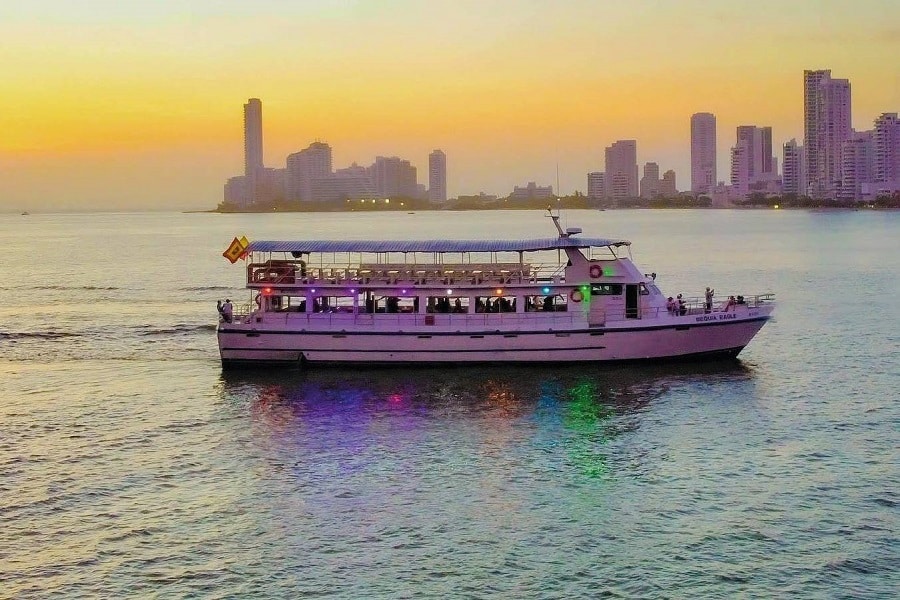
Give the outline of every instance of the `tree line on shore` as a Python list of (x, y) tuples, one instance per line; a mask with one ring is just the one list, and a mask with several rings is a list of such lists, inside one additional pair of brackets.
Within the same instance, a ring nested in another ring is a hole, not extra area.
[[(562, 209), (608, 209), (649, 208), (692, 209), (713, 207), (712, 199), (706, 196), (679, 195), (674, 197), (630, 198), (616, 201), (592, 198), (576, 192), (576, 194), (552, 199), (542, 198), (527, 199), (491, 198), (472, 196), (451, 199), (446, 202), (436, 203), (421, 199), (400, 197), (387, 199), (341, 200), (322, 202), (289, 201), (283, 200), (259, 203), (244, 207), (223, 202), (218, 205), (215, 212), (229, 213), (236, 212), (327, 212), (348, 211), (361, 212), (384, 211), (466, 210), (543, 210), (549, 206)], [(727, 207), (762, 208), (852, 208), (893, 209), (900, 208), (900, 192), (870, 201), (815, 199), (796, 195), (770, 196), (755, 194), (744, 200), (731, 203)]]

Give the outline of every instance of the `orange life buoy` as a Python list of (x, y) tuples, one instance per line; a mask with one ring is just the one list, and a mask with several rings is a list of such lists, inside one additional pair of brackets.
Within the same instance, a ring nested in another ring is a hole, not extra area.
[(573, 290), (570, 294), (570, 298), (573, 302), (578, 303), (582, 301), (583, 299), (583, 295), (581, 291), (576, 289), (577, 290)]
[(590, 277), (595, 279), (602, 277), (603, 271), (601, 266), (595, 264), (590, 267)]

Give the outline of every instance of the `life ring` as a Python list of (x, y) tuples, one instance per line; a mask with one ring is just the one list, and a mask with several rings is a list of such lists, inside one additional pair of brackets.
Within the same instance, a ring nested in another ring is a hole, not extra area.
[(583, 293), (579, 290), (575, 289), (577, 290), (573, 290), (570, 294), (570, 299), (575, 303), (580, 303), (583, 299)]
[(590, 267), (590, 277), (594, 279), (602, 277), (603, 271), (601, 266), (595, 264)]

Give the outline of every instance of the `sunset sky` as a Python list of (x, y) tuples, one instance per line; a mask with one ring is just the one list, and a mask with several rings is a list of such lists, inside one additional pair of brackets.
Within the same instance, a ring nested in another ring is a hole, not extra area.
[(603, 169), (604, 148), (617, 139), (638, 139), (638, 162), (654, 161), (677, 172), (679, 190), (689, 188), (689, 118), (693, 112), (710, 111), (718, 117), (719, 180), (727, 179), (728, 154), (737, 124), (772, 125), (779, 162), (781, 143), (793, 137), (803, 140), (802, 70), (832, 68), (833, 76), (851, 79), (854, 128), (869, 129), (878, 113), (900, 111), (900, 11), (895, 0), (818, 0), (726, 2), (692, 0), (568, 1), (445, 0), (313, 1), (150, 0), (138, 3), (115, 0), (33, 0), (0, 4), (0, 211), (53, 210), (212, 208), (221, 200), (224, 180), (243, 171), (242, 106), (249, 96), (263, 99), (265, 165), (283, 168), (286, 155), (319, 138), (333, 146), (335, 167), (371, 163), (376, 155), (400, 155), (419, 167), (419, 182), (427, 184), (427, 154), (436, 147), (447, 152), (449, 195), (484, 192), (504, 195), (529, 181), (555, 186), (557, 162), (562, 193), (586, 189), (586, 172)]

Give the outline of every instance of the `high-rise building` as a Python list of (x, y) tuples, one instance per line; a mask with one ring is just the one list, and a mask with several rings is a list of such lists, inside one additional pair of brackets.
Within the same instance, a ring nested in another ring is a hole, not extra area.
[(841, 167), (841, 187), (839, 196), (843, 199), (850, 200), (862, 200), (869, 187), (875, 182), (875, 155), (874, 136), (872, 131), (865, 132), (854, 132), (849, 140), (845, 141), (842, 146)]
[(428, 197), (431, 202), (444, 202), (447, 200), (446, 169), (446, 154), (438, 148), (429, 155), (429, 182)]
[(587, 197), (593, 200), (602, 200), (605, 196), (605, 174), (602, 172), (592, 172), (587, 174)]
[(691, 116), (691, 192), (698, 194), (710, 194), (717, 182), (716, 135), (716, 116), (710, 113), (697, 113)]
[(798, 145), (796, 139), (792, 139), (783, 145), (782, 174), (782, 189), (784, 194), (802, 196), (806, 195), (806, 180), (805, 171), (804, 148), (802, 145)]
[(371, 168), (375, 188), (378, 195), (384, 198), (394, 198), (398, 197), (413, 198), (418, 197), (417, 170), (408, 160), (403, 160), (398, 157), (388, 157), (378, 156)]
[(260, 172), (263, 168), (262, 110), (260, 98), (251, 98), (243, 107), (244, 142), (246, 189), (248, 203), (255, 202), (258, 192)]
[(746, 139), (740, 139), (737, 143), (731, 150), (731, 180), (732, 190), (735, 196), (739, 198), (744, 198), (749, 194), (750, 182), (750, 169), (751, 162), (750, 145)]
[(812, 196), (817, 198), (836, 197), (841, 188), (841, 151), (843, 142), (851, 138), (851, 89), (848, 79), (831, 79), (831, 70), (804, 70), (804, 145), (806, 156), (806, 173), (808, 188)]
[(332, 149), (327, 143), (319, 142), (314, 142), (305, 149), (288, 156), (286, 161), (285, 192), (288, 200), (309, 202), (322, 200), (313, 194), (313, 181), (320, 178), (326, 178), (332, 176)]
[(637, 197), (639, 192), (638, 181), (638, 169), (636, 157), (636, 140), (618, 140), (605, 150), (605, 174), (606, 196), (614, 200)]
[(900, 120), (898, 120), (898, 113), (884, 113), (875, 120), (873, 133), (874, 141), (875, 165), (874, 177), (877, 184), (889, 184), (879, 186), (887, 190), (900, 190)]
[(659, 167), (657, 163), (653, 162), (649, 162), (644, 164), (643, 175), (640, 181), (640, 196), (644, 199), (651, 199), (659, 194), (660, 181), (659, 176)]

